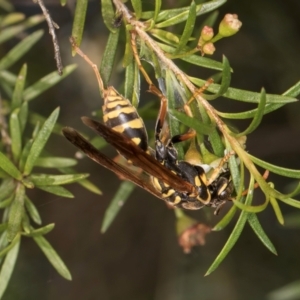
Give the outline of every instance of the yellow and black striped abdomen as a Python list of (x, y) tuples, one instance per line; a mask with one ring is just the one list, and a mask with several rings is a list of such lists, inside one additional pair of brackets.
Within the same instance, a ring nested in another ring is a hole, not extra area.
[(138, 146), (146, 152), (148, 148), (148, 139), (147, 134), (143, 120), (139, 116), (136, 110), (132, 105), (129, 100), (122, 97), (113, 87), (109, 87), (105, 98), (105, 102), (102, 108), (103, 110), (103, 120), (106, 125), (107, 126), (131, 139)]

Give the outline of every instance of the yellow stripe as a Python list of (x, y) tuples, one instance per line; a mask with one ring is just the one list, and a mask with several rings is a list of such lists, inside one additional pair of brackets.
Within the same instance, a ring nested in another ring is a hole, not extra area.
[(141, 142), (141, 138), (136, 137), (131, 139), (136, 145), (139, 145)]
[(131, 106), (130, 102), (126, 99), (121, 98), (116, 96), (114, 100), (111, 100), (107, 98), (107, 99), (104, 106), (108, 108), (108, 109), (112, 109), (119, 105), (124, 106), (129, 105), (127, 106)]
[(167, 193), (163, 193), (162, 196), (163, 198), (167, 198), (174, 194), (175, 192), (175, 190), (174, 189), (170, 189), (170, 191), (169, 189)]
[(131, 121), (114, 127), (112, 129), (120, 133), (122, 133), (124, 132), (126, 128), (134, 128), (132, 129), (144, 128), (144, 126), (143, 122), (139, 119), (135, 119)]
[(130, 106), (128, 107), (124, 107), (120, 109), (111, 111), (103, 115), (103, 121), (106, 122), (110, 119), (117, 118), (121, 113), (128, 114), (132, 113), (136, 113), (136, 109)]

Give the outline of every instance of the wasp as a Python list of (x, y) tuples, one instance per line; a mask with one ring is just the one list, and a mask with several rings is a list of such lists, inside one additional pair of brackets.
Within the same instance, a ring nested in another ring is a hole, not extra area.
[(130, 101), (122, 96), (111, 86), (105, 88), (97, 67), (81, 50), (71, 37), (72, 48), (91, 65), (96, 75), (99, 86), (104, 98), (103, 113), (103, 124), (87, 117), (82, 117), (83, 123), (92, 129), (109, 143), (123, 156), (134, 165), (142, 169), (144, 173), (140, 174), (133, 173), (130, 169), (114, 161), (99, 151), (73, 128), (67, 127), (63, 129), (64, 136), (74, 145), (86, 154), (91, 159), (110, 170), (120, 177), (130, 181), (173, 206), (191, 210), (196, 210), (206, 206), (216, 208), (216, 213), (226, 201), (231, 199), (233, 187), (229, 171), (222, 168), (232, 154), (232, 153), (225, 156), (208, 179), (204, 170), (200, 165), (194, 165), (186, 161), (179, 160), (174, 144), (190, 138), (194, 134), (190, 132), (172, 137), (167, 143), (163, 142), (160, 137), (167, 111), (167, 98), (156, 88), (151, 86), (151, 90), (161, 98), (161, 104), (155, 128), (155, 150), (149, 149), (147, 133), (143, 120), (139, 116), (135, 108), (131, 105)]

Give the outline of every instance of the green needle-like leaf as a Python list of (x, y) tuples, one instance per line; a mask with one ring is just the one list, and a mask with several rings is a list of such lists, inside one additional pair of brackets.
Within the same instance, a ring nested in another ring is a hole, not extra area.
[(225, 94), (228, 89), (230, 85), (231, 79), (231, 68), (228, 60), (224, 55), (223, 57), (223, 62), (222, 79), (219, 91), (213, 95), (206, 95), (208, 94), (203, 95), (204, 98), (208, 100), (213, 100)]
[(20, 108), (18, 116), (19, 118), (20, 127), (21, 133), (23, 133), (26, 125), (27, 124), (28, 116), (28, 104), (27, 102), (23, 102), (23, 103)]
[[(157, 21), (163, 21), (155, 26), (159, 28), (171, 26), (185, 21), (187, 20), (189, 11), (189, 7), (186, 7), (178, 9), (162, 10), (157, 19)], [(196, 10), (197, 16), (201, 15), (215, 9), (223, 4), (227, 0), (216, 0), (205, 3), (196, 5)], [(144, 13), (142, 16), (144, 17)]]
[(266, 94), (264, 89), (262, 89), (260, 101), (255, 115), (251, 123), (246, 130), (236, 135), (236, 137), (239, 137), (250, 134), (252, 132), (258, 127), (261, 122), (262, 118), (264, 114), (264, 110), (266, 103)]
[(266, 162), (257, 158), (256, 157), (249, 154), (247, 154), (252, 161), (263, 168), (268, 170), (276, 174), (278, 174), (282, 176), (296, 179), (300, 179), (300, 171), (295, 169), (290, 169), (277, 166)]
[(76, 3), (75, 13), (74, 16), (72, 30), (72, 36), (75, 40), (77, 45), (80, 46), (81, 44), (83, 31), (84, 29), (86, 15), (88, 0), (77, 0)]
[[(109, 82), (112, 72), (114, 64), (116, 54), (118, 47), (120, 30), (118, 29), (113, 33), (111, 32), (107, 41), (103, 55), (100, 68), (100, 72), (102, 80), (103, 80), (104, 86), (107, 86)], [(102, 95), (102, 90), (101, 93)]]
[(172, 109), (169, 111), (171, 115), (172, 115), (182, 123), (187, 126), (194, 129), (197, 133), (207, 135), (211, 133), (214, 128), (215, 127), (211, 124), (212, 125), (205, 124), (197, 119), (195, 118), (190, 117), (185, 114), (178, 111), (174, 109)]
[(103, 19), (106, 26), (113, 34), (118, 29), (113, 26), (114, 22), (115, 14), (113, 6), (111, 0), (101, 0), (101, 10)]
[(16, 188), (16, 182), (15, 180), (11, 178), (7, 178), (2, 181), (0, 187), (0, 202), (9, 197), (12, 195)]
[(160, 13), (162, 1), (160, 0), (155, 0), (155, 8), (153, 18), (154, 24), (156, 23), (159, 13)]
[(69, 184), (86, 178), (90, 175), (85, 173), (83, 174), (78, 174), (58, 175), (36, 174), (32, 174), (29, 178), (36, 186), (45, 186), (60, 185)]
[(21, 57), (30, 50), (35, 43), (41, 38), (43, 34), (43, 30), (40, 30), (33, 33), (25, 38), (20, 42), (3, 57), (0, 61), (0, 69), (7, 69), (15, 63)]
[[(23, 32), (27, 29), (32, 27), (40, 23), (45, 21), (45, 19), (43, 15), (42, 14), (40, 15), (35, 15), (31, 17), (26, 19), (25, 21), (20, 24), (14, 25), (16, 26), (11, 26), (6, 28), (2, 28), (0, 34), (0, 44), (1, 44), (8, 40), (17, 36), (22, 32)], [(1, 4), (1, 0), (0, 2)]]
[(73, 194), (63, 187), (61, 186), (37, 186), (37, 188), (38, 188), (49, 193), (59, 196), (67, 198), (74, 198)]
[(75, 166), (77, 163), (78, 162), (74, 159), (62, 157), (40, 157), (36, 159), (35, 166), (46, 168), (63, 168)]
[(7, 173), (14, 178), (18, 180), (22, 180), (22, 175), (21, 173), (9, 159), (1, 152), (0, 153), (0, 167)]
[(22, 136), (21, 131), (18, 114), (19, 113), (19, 109), (20, 108), (16, 109), (11, 113), (10, 118), (9, 124), (11, 140), (11, 146), (14, 162), (18, 162), (21, 154), (22, 144)]
[(277, 252), (274, 246), (266, 234), (261, 225), (258, 219), (256, 214), (250, 213), (252, 214), (248, 214), (248, 221), (253, 230), (258, 237), (268, 250), (269, 249), (273, 254), (277, 255)]
[(62, 260), (57, 253), (46, 239), (42, 236), (34, 236), (33, 238), (37, 244), (43, 252), (48, 259), (49, 261), (59, 274), (63, 277), (68, 280), (72, 280), (72, 278), (70, 273), (68, 269)]
[(190, 38), (193, 32), (194, 27), (196, 19), (196, 5), (194, 1), (192, 1), (188, 14), (187, 20), (185, 25), (184, 30), (180, 38), (180, 40), (176, 50), (175, 53), (179, 53), (186, 45)]
[(142, 1), (140, 0), (131, 0), (131, 3), (134, 10), (136, 19), (139, 20), (141, 16), (142, 12)]
[(54, 229), (55, 225), (56, 224), (53, 223), (49, 224), (40, 228), (36, 229), (31, 229), (29, 233), (22, 234), (25, 236), (30, 237), (35, 237), (43, 235), (45, 235)]
[[(223, 248), (217, 257), (209, 268), (205, 275), (206, 276), (212, 273), (220, 264), (225, 258), (237, 241), (244, 227), (248, 217), (249, 212), (242, 211), (238, 220), (233, 230)], [(246, 205), (250, 205), (252, 201), (253, 195), (253, 193), (248, 193), (247, 196), (245, 203)], [(252, 176), (251, 178), (249, 188), (251, 191), (253, 188), (254, 183), (254, 179)]]
[(61, 77), (58, 73), (57, 70), (49, 74), (42, 78), (32, 85), (30, 87), (26, 88), (23, 94), (24, 101), (30, 101), (34, 99), (46, 90), (50, 88), (55, 85), (66, 77), (70, 74), (75, 70), (77, 66), (75, 64), (67, 66), (63, 70), (63, 74)]
[(271, 196), (270, 198), (270, 202), (273, 208), (278, 221), (282, 226), (284, 223), (284, 219), (281, 211), (277, 201), (274, 197)]
[(26, 196), (25, 197), (25, 206), (27, 211), (29, 215), (36, 224), (41, 225), (42, 222), (41, 219), (40, 215), (36, 207), (30, 199)]
[(19, 184), (16, 190), (15, 198), (14, 199), (10, 210), (8, 224), (7, 233), (7, 237), (8, 241), (12, 241), (21, 230), (20, 226), (22, 221), (22, 217), (24, 210), (25, 192), (25, 188), (23, 184)]
[(106, 209), (104, 217), (101, 228), (101, 233), (105, 233), (126, 201), (136, 186), (132, 183), (127, 181), (123, 181), (117, 192), (111, 201), (111, 202), (108, 208)]
[(53, 112), (43, 125), (33, 143), (27, 158), (24, 168), (24, 174), (28, 176), (31, 172), (34, 166), (36, 161), (44, 147), (49, 137), (56, 122), (57, 118), (59, 114), (59, 108), (58, 108), (53, 111)]
[(215, 231), (219, 231), (224, 229), (230, 222), (233, 218), (237, 210), (237, 208), (236, 206), (232, 206), (230, 209), (222, 219), (214, 226), (212, 230)]
[(12, 98), (11, 110), (13, 111), (15, 109), (20, 107), (22, 103), (23, 92), (26, 79), (27, 71), (27, 64), (24, 64), (21, 69), (17, 78), (14, 91)]
[(8, 284), (14, 268), (18, 255), (20, 243), (20, 236), (18, 235), (13, 242), (12, 241), (13, 246), (6, 256), (4, 261), (1, 267), (0, 276), (0, 298), (2, 298)]
[(134, 87), (135, 77), (136, 73), (135, 72), (135, 67), (136, 63), (132, 60), (130, 64), (126, 67), (125, 71), (125, 75), (124, 92), (124, 97), (127, 99), (132, 99)]

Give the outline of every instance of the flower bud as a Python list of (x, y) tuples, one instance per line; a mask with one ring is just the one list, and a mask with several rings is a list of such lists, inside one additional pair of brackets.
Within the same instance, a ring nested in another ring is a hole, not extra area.
[(206, 42), (212, 39), (214, 35), (214, 33), (213, 28), (212, 28), (208, 26), (204, 26), (204, 27), (201, 32), (201, 37), (202, 41), (205, 41)]
[(209, 42), (209, 43), (204, 44), (202, 48), (202, 50), (201, 48), (203, 54), (212, 55), (215, 51), (216, 49), (213, 43)]
[(223, 36), (224, 37), (228, 37), (238, 32), (242, 25), (242, 22), (239, 20), (237, 15), (235, 14), (226, 14), (222, 21), (220, 22), (219, 29), (219, 35)]

